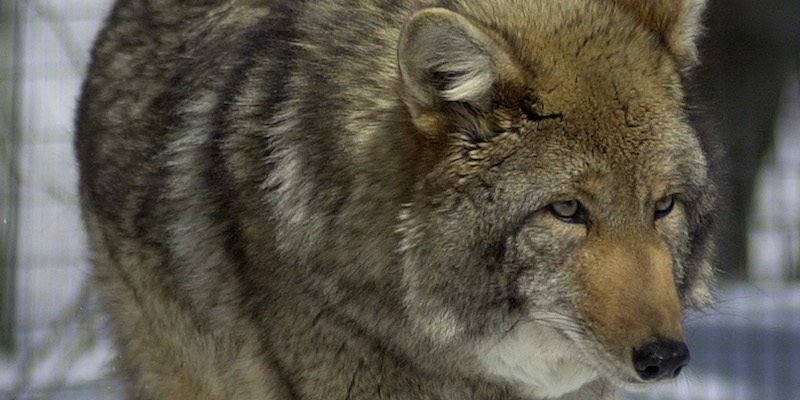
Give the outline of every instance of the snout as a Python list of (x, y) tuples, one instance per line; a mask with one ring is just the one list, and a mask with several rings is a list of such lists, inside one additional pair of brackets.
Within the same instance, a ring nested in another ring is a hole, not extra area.
[(579, 282), (585, 289), (581, 310), (582, 315), (602, 346), (625, 372), (617, 376), (623, 382), (631, 383), (635, 381), (650, 383), (676, 377), (688, 363), (690, 358), (688, 347), (685, 343), (682, 322), (682, 309), (674, 280), (672, 259), (666, 245), (657, 238), (649, 240), (630, 241), (597, 241), (583, 267)]
[(634, 369), (642, 380), (649, 381), (657, 381), (665, 379), (671, 379), (677, 377), (681, 371), (690, 362), (690, 355), (688, 347), (684, 342), (671, 340), (661, 340), (649, 343), (633, 351), (632, 361)]

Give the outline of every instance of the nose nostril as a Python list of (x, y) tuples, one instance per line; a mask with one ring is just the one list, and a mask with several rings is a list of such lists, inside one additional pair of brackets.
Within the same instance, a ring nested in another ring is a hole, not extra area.
[(661, 369), (660, 367), (653, 365), (649, 366), (647, 366), (643, 371), (639, 371), (640, 376), (645, 380), (649, 380), (654, 379), (660, 375)]
[(634, 350), (633, 355), (633, 365), (641, 379), (649, 381), (677, 377), (680, 373), (683, 367), (687, 365), (690, 359), (688, 348), (683, 342), (672, 341), (668, 340), (663, 340), (651, 343)]

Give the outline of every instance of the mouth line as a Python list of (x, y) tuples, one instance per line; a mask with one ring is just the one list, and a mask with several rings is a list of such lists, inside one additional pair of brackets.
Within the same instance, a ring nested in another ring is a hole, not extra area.
[(648, 381), (642, 380), (635, 376), (632, 371), (627, 371), (625, 367), (595, 341), (589, 337), (581, 338), (574, 338), (566, 331), (556, 329), (560, 334), (575, 345), (579, 352), (580, 356), (580, 360), (574, 360), (581, 362), (595, 370), (598, 376), (612, 384), (623, 389), (636, 390), (643, 390), (655, 386), (659, 383), (665, 383), (671, 381), (670, 379), (655, 381)]
[(619, 366), (616, 362), (606, 359), (601, 359), (603, 360), (593, 365), (599, 375), (615, 386), (625, 390), (640, 391), (646, 390), (662, 384), (668, 384), (677, 380), (677, 378), (669, 378), (649, 381), (641, 379), (630, 374), (626, 373), (625, 369)]
[(653, 381), (642, 380), (636, 374), (632, 365), (628, 368), (614, 356), (604, 349), (600, 342), (593, 338), (590, 332), (584, 331), (579, 333), (575, 331), (541, 323), (540, 321), (530, 321), (554, 330), (560, 336), (572, 344), (577, 352), (567, 359), (584, 365), (594, 370), (598, 377), (621, 389), (640, 391), (648, 389), (658, 385), (675, 381), (675, 378), (664, 379)]

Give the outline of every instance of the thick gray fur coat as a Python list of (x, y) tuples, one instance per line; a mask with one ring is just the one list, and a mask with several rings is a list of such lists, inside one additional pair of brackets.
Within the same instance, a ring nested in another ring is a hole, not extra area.
[(278, 1), (274, 0), (120, 0), (97, 40), (78, 110), (76, 147), (80, 164), (80, 191), (94, 265), (92, 275), (119, 354), (115, 367), (130, 399), (392, 400), (431, 399), (614, 399), (619, 387), (640, 388), (679, 373), (688, 353), (672, 366), (647, 364), (652, 346), (683, 345), (682, 311), (710, 301), (713, 188), (699, 142), (688, 120), (682, 82), (697, 59), (695, 44), (703, 0), (357, 0)]

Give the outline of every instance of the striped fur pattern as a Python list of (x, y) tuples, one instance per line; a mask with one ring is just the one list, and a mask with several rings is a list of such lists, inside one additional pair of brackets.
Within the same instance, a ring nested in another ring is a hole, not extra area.
[[(119, 356), (114, 367), (132, 400), (343, 399), (615, 399), (619, 388), (648, 388), (633, 367), (631, 350), (658, 339), (683, 340), (682, 311), (711, 301), (714, 192), (701, 146), (687, 116), (682, 82), (697, 59), (695, 43), (704, 2), (698, 0), (302, 0), (119, 0), (97, 40), (78, 109), (76, 146), (80, 168), (80, 194), (92, 253), (92, 281), (99, 294)], [(557, 213), (574, 204), (574, 216)]]

